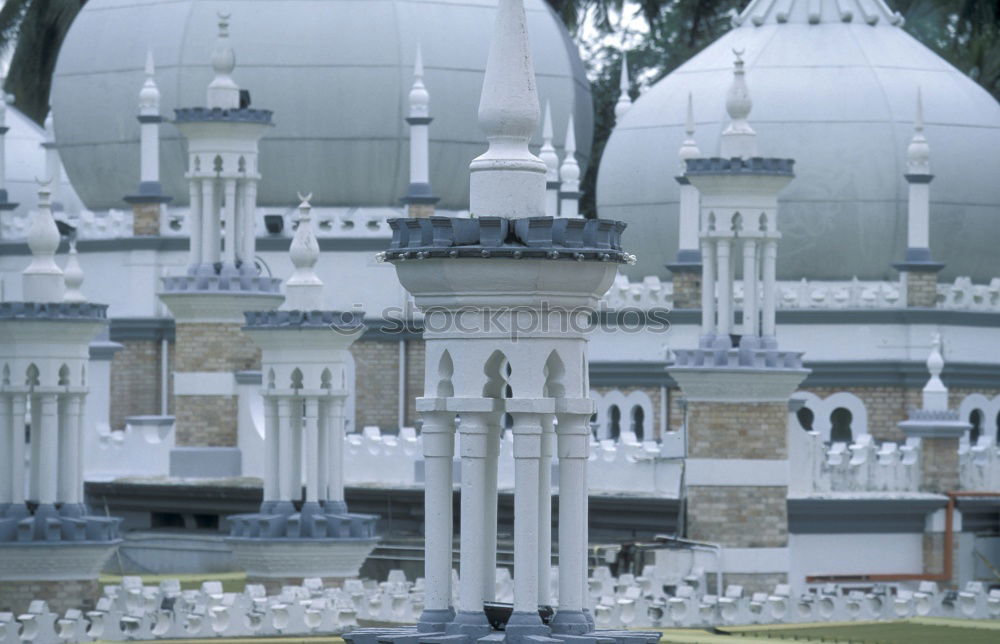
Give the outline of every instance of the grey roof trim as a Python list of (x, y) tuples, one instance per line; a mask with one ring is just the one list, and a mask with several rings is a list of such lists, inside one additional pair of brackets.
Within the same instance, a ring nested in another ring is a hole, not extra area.
[[(802, 388), (848, 386), (856, 387), (875, 386), (892, 386), (920, 388), (925, 385), (929, 376), (924, 362), (918, 361), (805, 361), (802, 366), (812, 370), (802, 384)], [(990, 388), (1000, 386), (1000, 366), (992, 364), (948, 362), (942, 374), (942, 379), (951, 387)]]
[(96, 321), (105, 322), (108, 305), (88, 302), (27, 302), (12, 301), (8, 302), (0, 302), (0, 320), (21, 320), (65, 322)]
[(881, 499), (836, 499), (814, 498), (787, 499), (789, 528), (789, 532), (794, 534), (897, 533), (924, 533), (926, 514), (946, 506), (947, 498), (942, 495), (938, 498), (914, 499), (887, 498)]
[(171, 342), (175, 341), (175, 321), (171, 318), (111, 318), (110, 323), (110, 338), (112, 342), (139, 341), (145, 341), (158, 342), (164, 339)]
[(326, 331), (334, 330), (351, 332), (356, 331), (364, 325), (362, 313), (347, 311), (312, 311), (290, 310), (272, 310), (268, 311), (258, 311), (244, 312), (245, 322), (244, 330), (286, 330), (290, 329), (305, 330), (311, 329)]
[(609, 361), (607, 362), (591, 362), (589, 366), (590, 386), (609, 386), (626, 385), (637, 386), (642, 385), (665, 386), (672, 389), (677, 386), (675, 381), (666, 371), (668, 363), (664, 361)]
[[(142, 236), (122, 238), (81, 240), (77, 243), (77, 248), (80, 253), (143, 250), (168, 251), (189, 251), (189, 241), (187, 237)], [(320, 251), (343, 251), (376, 252), (388, 249), (389, 237), (351, 239), (322, 237), (318, 239)], [(258, 251), (288, 251), (292, 237), (283, 236), (264, 236), (257, 239), (256, 247)], [(30, 256), (30, 250), (25, 242), (0, 241), (0, 256)], [(68, 242), (62, 242), (58, 252), (63, 254), (68, 248)]]

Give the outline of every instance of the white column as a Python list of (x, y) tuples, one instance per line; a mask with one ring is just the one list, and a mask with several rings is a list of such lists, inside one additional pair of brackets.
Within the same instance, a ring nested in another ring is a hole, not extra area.
[(916, 182), (911, 180), (909, 184), (908, 207), (908, 248), (929, 248), (929, 182)]
[(554, 414), (546, 414), (541, 416), (542, 431), (540, 445), (538, 499), (539, 503), (538, 522), (538, 540), (539, 546), (538, 569), (538, 605), (547, 605), (551, 603), (550, 591), (552, 552), (552, 493), (551, 468), (555, 438), (553, 423), (555, 418)]
[(38, 501), (40, 505), (53, 505), (57, 502), (59, 471), (59, 444), (58, 403), (57, 394), (51, 393), (44, 393), (37, 396), (40, 406), (39, 425), (37, 435), (39, 443), (39, 462), (31, 464), (33, 468), (37, 467), (38, 477)]
[(756, 253), (757, 243), (755, 239), (744, 239), (743, 244), (743, 286), (744, 292), (743, 315), (743, 336), (757, 336), (757, 285), (758, 281), (757, 274), (757, 264)]
[(6, 506), (12, 502), (13, 482), (13, 448), (14, 424), (12, 416), (12, 404), (11, 395), (5, 392), (0, 394), (0, 513), (6, 510)]
[(273, 504), (280, 500), (279, 483), (279, 474), (280, 470), (279, 459), (280, 451), (278, 433), (278, 406), (274, 397), (264, 393), (263, 398), (265, 430), (265, 473), (263, 491), (263, 498), (262, 511), (273, 511)]
[(303, 421), (304, 454), (306, 462), (306, 490), (305, 499), (306, 503), (318, 503), (319, 496), (318, 492), (320, 484), (319, 475), (319, 437), (318, 414), (318, 399), (314, 396), (307, 396), (304, 402), (305, 411)]
[(702, 285), (701, 292), (702, 326), (701, 335), (705, 337), (714, 336), (716, 331), (715, 312), (715, 291), (716, 287), (715, 270), (715, 248), (711, 240), (705, 239), (701, 241), (702, 261)]
[(256, 216), (257, 178), (249, 178), (244, 183), (243, 238), (243, 246), (241, 259), (252, 267), (255, 259), (256, 229), (257, 223)]
[[(513, 428), (515, 469), (514, 520), (514, 612), (537, 617), (538, 603), (538, 563), (539, 555), (538, 528), (539, 506), (539, 465), (541, 453), (541, 413), (510, 411), (514, 422)], [(508, 401), (508, 410), (516, 398)]]
[(732, 332), (731, 289), (732, 285), (731, 278), (730, 239), (716, 239), (718, 301), (718, 314), (717, 331), (719, 335), (726, 336)]
[(496, 581), (497, 537), (498, 479), (498, 475), (500, 444), (502, 433), (502, 413), (496, 413), (489, 416), (487, 421), (488, 429), (486, 460), (485, 458), (486, 480), (483, 506), (484, 518), (484, 542), (483, 591), (484, 601), (495, 601)]
[(202, 196), (200, 180), (192, 177), (189, 181), (189, 196), (190, 206), (188, 220), (189, 244), (189, 266), (198, 266), (202, 261), (203, 246), (202, 241)]
[(587, 507), (586, 469), (589, 453), (589, 413), (562, 413), (558, 415), (557, 438), (559, 465), (559, 603), (554, 629), (563, 632), (579, 631), (581, 621), (578, 615), (586, 607), (587, 567), (586, 557), (587, 551), (586, 517)]
[(328, 396), (325, 396), (318, 401), (318, 447), (317, 451), (318, 457), (318, 476), (319, 486), (317, 491), (319, 503), (324, 506), (328, 500), (330, 473), (330, 446), (331, 422)]
[(42, 441), (34, 439), (39, 435), (41, 424), (41, 403), (38, 394), (30, 393), (27, 400), (30, 404), (29, 419), (31, 430), (31, 439), (26, 447), (30, 450), (29, 461), (31, 465), (28, 475), (28, 500), (38, 502), (39, 492), (40, 468), (35, 465), (41, 462), (40, 450)]
[(291, 413), (290, 420), (292, 473), (289, 477), (292, 481), (293, 501), (301, 501), (303, 497), (302, 493), (303, 487), (303, 461), (304, 425), (303, 402), (301, 398), (295, 397), (290, 400)]
[(679, 249), (689, 249), (693, 250), (699, 247), (698, 231), (699, 211), (699, 191), (684, 177), (680, 187), (679, 222)]
[(425, 583), (424, 614), (420, 620), (423, 630), (430, 630), (450, 620), (453, 534), (453, 486), (454, 428), (455, 413), (439, 411), (425, 411), (421, 413), (422, 425), (421, 430), (425, 471), (425, 492), (424, 496), (425, 516), (425, 558), (424, 573)]
[(142, 121), (140, 127), (140, 182), (159, 182), (159, 149), (158, 122)]
[(10, 477), (12, 485), (11, 500), (11, 505), (23, 505), (25, 501), (25, 424), (27, 400), (27, 394), (23, 392), (13, 392), (11, 396), (11, 428), (12, 432), (11, 453), (11, 468)]
[(427, 119), (410, 119), (410, 184), (429, 184), (429, 128)]
[(71, 399), (71, 409), (75, 412), (76, 470), (76, 476), (73, 491), (75, 497), (71, 501), (82, 505), (85, 501), (84, 484), (84, 459), (86, 438), (85, 434), (86, 420), (86, 393), (75, 394)]
[(66, 394), (60, 394), (57, 398), (57, 433), (58, 465), (57, 502), (66, 503), (70, 501), (75, 481), (75, 460), (76, 444), (74, 426), (77, 415), (69, 410), (69, 399), (73, 396)]
[(345, 436), (344, 395), (334, 395), (329, 402), (328, 412), (330, 420), (328, 476), (328, 502), (342, 508), (346, 508), (345, 502), (343, 472), (344, 467), (343, 460), (343, 455)]
[(297, 472), (293, 462), (294, 455), (292, 429), (292, 402), (288, 396), (283, 395), (277, 398), (278, 420), (279, 467), (280, 484), (279, 489), (280, 501), (285, 502), (294, 500), (298, 483), (294, 480)]
[(486, 495), (486, 462), (488, 438), (488, 426), (486, 413), (461, 411), (459, 424), (461, 459), (460, 570), (459, 610), (464, 613), (474, 613), (482, 615), (484, 598), (484, 568), (486, 535), (483, 502)]
[(236, 201), (236, 179), (230, 178), (224, 180), (225, 200), (224, 210), (225, 222), (225, 233), (224, 252), (223, 259), (224, 263), (230, 266), (235, 266), (236, 260), (236, 248), (238, 244), (238, 233), (236, 221), (237, 206)]
[(768, 239), (764, 242), (763, 265), (762, 269), (763, 295), (762, 336), (767, 337), (772, 337), (776, 336), (775, 319), (776, 295), (776, 269), (777, 239)]
[(201, 208), (202, 230), (201, 240), (202, 244), (201, 263), (206, 264), (211, 264), (218, 261), (219, 253), (219, 224), (218, 219), (219, 213), (216, 207), (215, 184), (214, 178), (203, 176), (200, 180), (202, 192)]

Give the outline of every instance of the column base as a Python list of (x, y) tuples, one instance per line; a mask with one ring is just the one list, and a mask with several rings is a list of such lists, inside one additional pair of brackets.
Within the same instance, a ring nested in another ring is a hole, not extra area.
[(272, 514), (287, 515), (295, 514), (295, 507), (291, 501), (273, 501)]
[(65, 503), (60, 507), (59, 512), (60, 516), (73, 518), (85, 516), (88, 514), (86, 506), (82, 503), (76, 504)]
[(272, 500), (264, 500), (259, 509), (259, 514), (275, 514), (277, 513), (275, 509), (279, 502)]
[(582, 610), (558, 610), (554, 616), (550, 624), (550, 628), (553, 635), (561, 634), (564, 635), (582, 635), (593, 631), (593, 627)]
[(446, 609), (425, 609), (422, 613), (417, 623), (417, 633), (444, 633), (448, 624), (454, 621), (456, 616), (454, 609), (450, 607)]
[[(342, 500), (336, 501), (328, 500), (323, 502), (323, 508), (325, 513), (330, 514), (348, 514), (348, 508), (346, 502)], [(454, 617), (454, 613), (453, 609), (450, 609), (452, 618)]]
[(5, 513), (1, 516), (5, 518), (16, 519), (22, 519), (31, 515), (25, 503), (15, 503), (8, 506)]
[(445, 631), (446, 635), (453, 635), (464, 636), (474, 640), (487, 636), (492, 632), (492, 628), (484, 612), (458, 611), (453, 622), (447, 625)]
[(533, 612), (521, 612), (515, 611), (511, 616), (505, 627), (505, 642), (511, 644), (517, 644), (532, 641), (532, 636), (547, 638), (551, 633), (550, 628), (543, 623), (537, 611)]

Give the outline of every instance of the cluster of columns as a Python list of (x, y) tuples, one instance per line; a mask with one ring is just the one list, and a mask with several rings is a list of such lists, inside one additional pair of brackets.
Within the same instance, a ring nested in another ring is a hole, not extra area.
[(196, 159), (192, 164), (193, 170), (186, 175), (189, 181), (190, 219), (190, 235), (191, 239), (189, 263), (191, 267), (209, 266), (221, 262), (226, 266), (236, 266), (238, 262), (248, 265), (253, 264), (256, 232), (255, 212), (258, 174), (232, 169), (228, 171), (217, 172), (212, 169), (214, 163), (212, 159)]
[[(345, 426), (344, 410), (347, 392), (337, 392), (296, 389), (286, 390), (266, 389), (262, 391), (264, 404), (266, 454), (263, 503), (260, 511), (264, 514), (292, 514), (297, 501), (303, 501), (302, 514), (316, 514), (321, 507), (328, 513), (346, 513), (342, 462)], [(303, 461), (305, 465), (305, 489), (303, 494)]]
[(497, 466), (504, 413), (509, 414), (513, 422), (513, 447), (515, 463), (514, 613), (536, 614), (539, 606), (551, 603), (552, 517), (552, 492), (551, 469), (553, 456), (558, 455), (559, 470), (559, 574), (558, 611), (584, 615), (587, 578), (587, 484), (586, 473), (593, 402), (589, 399), (454, 398), (418, 398), (417, 405), (421, 413), (425, 471), (426, 552), (425, 573), (427, 592), (421, 626), (424, 631), (441, 630), (451, 616), (452, 526), (452, 492), (455, 431), (459, 434), (461, 468), (460, 581), (457, 625), (467, 628), (486, 628), (483, 604), (495, 600), (497, 525)]

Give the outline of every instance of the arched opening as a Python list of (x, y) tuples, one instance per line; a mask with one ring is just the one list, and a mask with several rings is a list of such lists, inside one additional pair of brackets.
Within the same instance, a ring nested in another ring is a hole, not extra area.
[(632, 408), (631, 415), (631, 428), (638, 441), (644, 441), (644, 430), (645, 412), (641, 406), (637, 405)]
[(761, 213), (759, 220), (759, 232), (767, 232), (767, 217), (766, 213)]
[(838, 407), (832, 412), (830, 417), (831, 425), (831, 442), (840, 443), (852, 443), (852, 433), (851, 424), (853, 417), (852, 413), (847, 409), (843, 407)]
[(221, 173), (223, 170), (223, 161), (222, 157), (217, 155), (214, 160), (213, 164), (213, 168), (216, 173)]
[(2, 385), (6, 386), (10, 386), (10, 370), (9, 365), (5, 364), (2, 371)]
[(332, 374), (327, 367), (321, 374), (321, 389), (332, 389)]
[(26, 377), (25, 384), (29, 387), (35, 387), (40, 385), (40, 372), (36, 365), (30, 364), (26, 371)]
[(452, 379), (454, 368), (452, 359), (449, 352), (445, 350), (440, 358), (438, 366), (438, 380), (436, 388), (436, 394), (438, 398), (446, 398), (454, 396), (454, 389)]
[(732, 232), (738, 235), (743, 229), (742, 215), (738, 212), (736, 212), (731, 219), (731, 232)]
[(617, 405), (612, 405), (609, 410), (608, 417), (609, 421), (608, 438), (616, 440), (620, 437), (621, 429), (621, 411)]
[(70, 371), (67, 365), (63, 364), (60, 368), (58, 374), (58, 386), (68, 386), (70, 383)]
[(813, 431), (813, 424), (815, 419), (815, 415), (813, 411), (807, 407), (803, 406), (796, 412), (796, 416), (799, 423), (803, 430), (808, 431)]
[(545, 382), (543, 396), (551, 398), (565, 398), (565, 386), (563, 380), (565, 373), (565, 367), (561, 359), (556, 351), (552, 351), (547, 360), (544, 367)]
[(488, 398), (501, 398), (510, 397), (508, 381), (510, 366), (504, 353), (498, 350), (493, 352), (487, 360), (484, 366), (484, 373), (486, 377), (486, 381), (483, 387), (482, 396)]
[(275, 389), (275, 373), (273, 369), (269, 369), (267, 377), (267, 389)]
[(295, 390), (299, 390), (303, 388), (303, 375), (301, 371), (296, 367), (291, 374), (291, 388)]
[(982, 431), (983, 413), (978, 409), (974, 409), (969, 415), (968, 421), (971, 426), (969, 434), (969, 441), (973, 446), (977, 443)]

